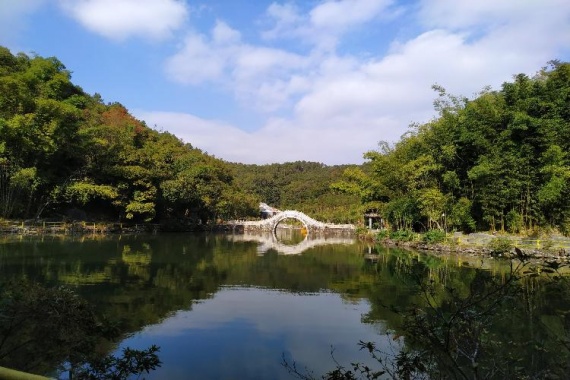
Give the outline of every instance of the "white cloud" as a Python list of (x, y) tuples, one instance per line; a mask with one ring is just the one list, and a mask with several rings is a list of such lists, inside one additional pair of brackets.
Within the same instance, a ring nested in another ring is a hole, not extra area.
[(570, 4), (565, 0), (524, 1), (514, 0), (506, 0), (498, 2), (490, 0), (484, 0), (473, 2), (460, 2), (449, 0), (428, 1), (422, 0), (420, 5), (419, 21), (428, 27), (442, 29), (463, 34), (466, 38), (465, 45), (479, 48), (473, 51), (473, 59), (479, 57), (489, 65), (487, 69), (492, 76), (496, 70), (488, 62), (495, 57), (498, 61), (500, 67), (502, 63), (511, 63), (513, 69), (527, 72), (532, 66), (536, 70), (550, 59), (555, 59), (560, 52), (567, 52), (570, 45)]
[(419, 15), (424, 24), (430, 27), (443, 28), (462, 29), (475, 27), (480, 28), (487, 25), (494, 26), (505, 24), (518, 23), (533, 24), (539, 22), (549, 23), (552, 17), (558, 19), (561, 15), (568, 19), (568, 2), (564, 0), (528, 0), (524, 1), (516, 0), (504, 0), (500, 1), (488, 0), (482, 0), (465, 2), (453, 0), (421, 0)]
[(212, 39), (214, 43), (218, 45), (231, 44), (235, 44), (240, 42), (241, 38), (241, 34), (237, 31), (228, 26), (225, 22), (218, 21), (215, 26), (212, 32)]
[(388, 17), (392, 12), (390, 8), (394, 1), (390, 0), (330, 0), (319, 3), (306, 14), (302, 14), (300, 10), (293, 5), (287, 4), (286, 5), (274, 3), (268, 8), (267, 15), (273, 25), (270, 29), (263, 32), (262, 36), (268, 39), (300, 39), (304, 42), (312, 44), (322, 51), (333, 51), (341, 37), (347, 32), (379, 18)]
[[(397, 0), (318, 0), (307, 8), (307, 2), (270, 3), (260, 22), (250, 24), (258, 28), (260, 40), (251, 37), (251, 32), (234, 29), (231, 22), (219, 20), (207, 31), (196, 28), (178, 39), (180, 50), (165, 61), (165, 71), (174, 82), (199, 90), (207, 86), (230, 93), (241, 105), (240, 112), (247, 109), (266, 119), (257, 131), (245, 132), (228, 120), (203, 120), (199, 115), (150, 111), (138, 116), (178, 135), (194, 145), (228, 160), (251, 162), (270, 162), (304, 159), (333, 163), (360, 162), (364, 152), (375, 147), (378, 140), (397, 140), (412, 122), (423, 122), (433, 116), (432, 104), (435, 94), (430, 87), (437, 82), (454, 94), (470, 96), (488, 84), (496, 88), (519, 72), (533, 74), (550, 59), (568, 59), (570, 42), (570, 3), (566, 0), (511, 0), (493, 1), (419, 0), (413, 3)], [(56, 0), (62, 9), (87, 28), (110, 39), (121, 40), (137, 37), (158, 40), (190, 27), (186, 22), (191, 8), (185, 0)], [(23, 20), (47, 0), (3, 0), (0, 4), (0, 44), (25, 27)], [(371, 41), (369, 35), (384, 36), (383, 28), (388, 28), (394, 38), (384, 47), (385, 41)], [(338, 46), (346, 47), (348, 41), (357, 41), (356, 47), (340, 52)], [(217, 9), (212, 6), (203, 12), (204, 19)], [(215, 104), (220, 110), (225, 104)]]
[(303, 19), (298, 8), (291, 3), (284, 4), (272, 3), (268, 8), (266, 12), (270, 22), (273, 24), (273, 29), (261, 33), (268, 38), (275, 38), (284, 34), (284, 32), (292, 29), (301, 23)]
[(317, 6), (310, 11), (310, 18), (312, 26), (318, 29), (325, 29), (329, 31), (334, 30), (343, 30), (350, 27), (368, 22), (380, 15), (392, 2), (391, 0), (345, 0), (341, 1), (327, 1)]
[(166, 71), (169, 77), (175, 81), (184, 84), (201, 84), (207, 82), (212, 82), (230, 89), (241, 102), (248, 103), (254, 108), (266, 111), (272, 111), (281, 107), (283, 103), (287, 102), (288, 97), (303, 88), (303, 81), (295, 78), (294, 73), (307, 67), (310, 63), (307, 58), (285, 50), (262, 46), (257, 46), (243, 42), (240, 33), (219, 20), (209, 35), (193, 33), (188, 34), (184, 41), (183, 46), (178, 53), (168, 59), (166, 63)]
[(155, 125), (160, 129), (167, 130), (185, 141), (211, 154), (229, 161), (247, 163), (265, 163), (306, 160), (336, 164), (355, 162), (361, 162), (364, 151), (375, 147), (382, 129), (391, 129), (398, 130), (398, 122), (387, 118), (363, 118), (341, 115), (329, 116), (326, 120), (320, 119), (316, 124), (314, 119), (287, 119), (275, 118), (269, 119), (263, 127), (253, 132), (245, 132), (237, 127), (224, 122), (213, 120), (206, 120), (191, 114), (148, 111), (138, 111), (136, 116), (151, 125)]
[(209, 42), (203, 36), (196, 34), (189, 34), (184, 41), (184, 47), (175, 55), (168, 59), (166, 66), (166, 70), (169, 76), (174, 80), (183, 84), (199, 84), (208, 81), (215, 81), (222, 78), (226, 69), (230, 51), (224, 49), (220, 50), (214, 50), (209, 46)]
[(121, 41), (131, 37), (149, 38), (153, 40), (160, 40), (170, 36), (172, 32), (181, 27), (188, 16), (188, 10), (184, 2), (180, 0), (60, 0), (60, 5), (72, 17), (88, 29), (109, 39)]
[[(387, 1), (347, 0), (322, 2), (306, 12), (291, 4), (271, 4), (266, 14), (271, 20), (272, 29), (262, 32), (265, 44), (247, 43), (239, 32), (219, 21), (210, 35), (193, 35), (188, 37), (183, 49), (168, 61), (168, 70), (172, 77), (182, 83), (200, 83), (208, 81), (223, 85), (252, 110), (267, 112), (267, 120), (259, 130), (247, 133), (240, 131), (238, 127), (176, 114), (167, 119), (155, 112), (151, 116), (165, 129), (175, 128), (197, 146), (228, 160), (254, 163), (280, 162), (303, 159), (332, 163), (362, 162), (362, 153), (375, 148), (379, 140), (397, 141), (412, 122), (426, 122), (434, 115), (432, 104), (436, 95), (430, 85), (440, 84), (451, 93), (470, 97), (488, 84), (497, 89), (514, 74), (522, 72), (532, 75), (549, 60), (570, 52), (570, 4), (556, 0), (519, 2), (507, 0), (498, 4), (487, 1), (468, 3), (443, 0), (434, 2), (421, 1), (418, 9), (400, 13), (400, 27), (404, 28), (409, 22), (420, 20), (419, 32), (406, 39), (393, 41), (387, 53), (381, 56), (370, 50), (361, 55), (340, 55), (335, 48), (337, 39), (342, 38), (344, 32), (368, 23), (372, 24), (388, 14), (397, 5)], [(312, 45), (305, 54), (286, 49), (275, 41), (287, 37), (308, 36)], [(281, 110), (281, 117), (270, 116), (274, 110)], [(207, 130), (198, 126), (206, 122)]]
[(0, 44), (5, 45), (10, 45), (16, 42), (20, 33), (24, 31), (27, 27), (26, 16), (30, 15), (42, 5), (46, 0), (4, 0), (0, 2)]

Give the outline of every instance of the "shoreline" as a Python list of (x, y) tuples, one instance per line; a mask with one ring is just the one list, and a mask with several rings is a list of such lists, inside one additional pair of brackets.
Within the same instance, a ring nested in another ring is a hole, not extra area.
[[(414, 234), (414, 238), (410, 240), (396, 240), (388, 238), (380, 238), (376, 235), (381, 231), (373, 230), (364, 235), (354, 237), (355, 239), (366, 240), (389, 247), (396, 247), (423, 251), (435, 254), (448, 254), (453, 253), (465, 256), (479, 256), (491, 258), (517, 258), (515, 247), (519, 248), (526, 257), (535, 260), (545, 260), (565, 262), (570, 262), (570, 239), (559, 235), (555, 235), (539, 238), (535, 238), (506, 234), (493, 234), (486, 232), (481, 232), (469, 234), (455, 233), (447, 234), (444, 242), (428, 243), (421, 240), (421, 234)], [(20, 235), (27, 236), (56, 235), (78, 236), (85, 235), (110, 235), (150, 233), (216, 232), (227, 233), (230, 229), (226, 224), (206, 225), (201, 224), (163, 223), (95, 222), (78, 221), (64, 222), (36, 221), (0, 220), (0, 236)], [(510, 246), (498, 251), (489, 246), (490, 242), (497, 239), (510, 242)]]
[[(457, 234), (447, 242), (441, 243), (427, 243), (419, 241), (400, 241), (389, 239), (373, 239), (374, 242), (388, 247), (396, 247), (427, 252), (433, 254), (456, 254), (464, 256), (477, 256), (487, 258), (494, 258), (515, 259), (519, 258), (519, 254), (516, 249), (520, 250), (525, 258), (535, 261), (547, 261), (570, 262), (570, 239), (562, 239), (558, 237), (556, 240), (563, 242), (555, 245), (552, 244), (552, 239), (547, 238), (541, 239), (526, 239), (527, 243), (529, 241), (537, 242), (536, 247), (531, 247), (527, 244), (516, 244), (523, 239), (515, 235), (504, 235), (496, 236), (484, 233), (478, 233), (475, 235), (485, 235), (490, 239), (485, 243), (474, 243), (468, 239), (457, 239)], [(511, 246), (500, 251), (494, 250), (488, 246), (488, 242), (495, 238), (511, 240)], [(465, 238), (471, 235), (460, 235)]]

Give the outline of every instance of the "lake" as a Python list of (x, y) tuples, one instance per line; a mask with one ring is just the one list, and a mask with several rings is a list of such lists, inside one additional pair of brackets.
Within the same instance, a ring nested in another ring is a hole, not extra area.
[[(426, 280), (467, 291), (477, 279), (499, 278), (505, 274), (505, 264), (496, 261), (484, 262), (477, 258), (440, 257), (396, 249), (390, 249), (339, 237), (316, 239), (301, 237), (287, 230), (277, 241), (270, 236), (198, 234), (176, 234), (76, 237), (3, 237), (0, 246), (0, 271), (3, 280), (25, 278), (47, 285), (64, 285), (72, 288), (108, 317), (122, 322), (124, 338), (115, 349), (126, 347), (142, 349), (154, 344), (159, 346), (162, 367), (144, 377), (151, 379), (292, 379), (282, 364), (283, 359), (314, 371), (316, 377), (335, 367), (335, 361), (347, 366), (355, 360), (373, 364), (367, 353), (359, 350), (358, 341), (373, 341), (385, 351), (397, 349), (402, 340), (396, 337), (402, 323), (402, 315), (397, 310), (422, 302), (419, 283)], [(513, 325), (513, 320), (506, 320), (497, 329), (517, 343), (536, 339), (538, 344), (547, 344), (568, 330), (568, 293), (566, 288), (554, 294), (534, 279), (526, 284), (526, 298), (521, 300), (532, 308), (532, 313), (516, 316), (519, 325)], [(517, 348), (519, 354), (539, 362), (544, 359), (527, 348)], [(533, 323), (533, 331), (526, 328), (528, 323)]]

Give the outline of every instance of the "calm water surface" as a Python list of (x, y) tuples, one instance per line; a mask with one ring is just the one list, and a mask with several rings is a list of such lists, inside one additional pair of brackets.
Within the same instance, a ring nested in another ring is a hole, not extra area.
[[(123, 321), (125, 328), (125, 338), (118, 347), (146, 348), (152, 344), (159, 345), (162, 367), (145, 377), (149, 379), (292, 379), (281, 364), (283, 357), (296, 363), (301, 368), (308, 366), (317, 376), (335, 367), (330, 354), (332, 346), (336, 360), (345, 365), (357, 360), (368, 361), (367, 355), (358, 351), (358, 340), (373, 341), (386, 348), (396, 343), (385, 332), (399, 329), (402, 320), (391, 308), (408, 306), (419, 300), (417, 276), (456, 286), (469, 286), (469, 280), (479, 272), (471, 267), (481, 264), (422, 255), (418, 253), (374, 247), (345, 238), (317, 240), (299, 238), (274, 241), (271, 237), (175, 234), (82, 238), (34, 237), (15, 238), (5, 237), (0, 245), (0, 272), (4, 280), (11, 278), (26, 278), (50, 285), (63, 284), (73, 288), (110, 318)], [(377, 255), (374, 261), (369, 254)]]

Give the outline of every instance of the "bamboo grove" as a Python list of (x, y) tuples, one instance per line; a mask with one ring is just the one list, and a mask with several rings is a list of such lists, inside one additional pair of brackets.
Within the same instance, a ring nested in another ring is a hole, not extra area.
[(483, 230), (506, 230), (513, 233), (541, 230), (557, 230), (566, 234), (570, 232), (570, 64), (553, 60), (533, 77), (522, 74), (516, 75), (511, 82), (504, 83), (500, 90), (485, 89), (472, 99), (450, 95), (440, 86), (432, 86), (439, 94), (434, 104), (439, 116), (424, 124), (413, 125), (397, 144), (380, 143), (378, 150), (364, 153), (368, 162), (364, 167), (347, 169), (342, 180), (333, 185), (337, 190), (358, 194), (365, 205), (376, 210), (392, 228), (424, 230), (442, 228), (466, 231)]

